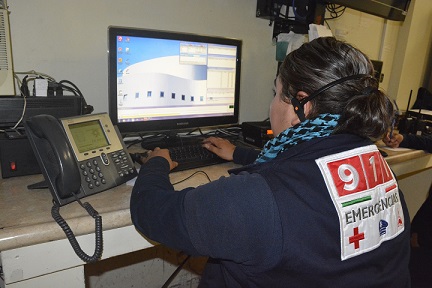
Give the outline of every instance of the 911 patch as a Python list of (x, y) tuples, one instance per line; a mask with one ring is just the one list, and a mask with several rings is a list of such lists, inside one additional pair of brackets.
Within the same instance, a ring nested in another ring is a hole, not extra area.
[(320, 169), (338, 214), (340, 225), (341, 256), (342, 260), (357, 256), (379, 247), (382, 242), (392, 239), (404, 231), (404, 217), (397, 182), (387, 163), (382, 156), (375, 145), (370, 145), (316, 159), (316, 162)]

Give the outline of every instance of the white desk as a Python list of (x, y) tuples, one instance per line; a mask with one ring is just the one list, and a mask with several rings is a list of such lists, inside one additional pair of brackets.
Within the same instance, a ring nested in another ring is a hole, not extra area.
[[(27, 190), (26, 185), (42, 181), (42, 175), (34, 175), (4, 179), (0, 179), (0, 264), (3, 268), (4, 279), (0, 279), (0, 288), (20, 288), (51, 287), (76, 288), (85, 287), (84, 272), (84, 262), (79, 259), (74, 252), (60, 227), (55, 223), (50, 214), (51, 204), (51, 196), (49, 190)], [(103, 218), (104, 242), (103, 259), (154, 246), (134, 229), (130, 219), (129, 204), (131, 186), (122, 185), (115, 188), (84, 199), (93, 205)], [(94, 249), (94, 221), (76, 202), (61, 208), (60, 212), (76, 235), (81, 246), (88, 254), (92, 254)], [(398, 176), (410, 178), (410, 174), (432, 167), (432, 156), (421, 151), (410, 151), (399, 154), (390, 151), (387, 160)], [(227, 170), (235, 166), (232, 162), (208, 167), (204, 169), (213, 181), (223, 175), (227, 175)], [(191, 179), (175, 186), (179, 189), (202, 184), (209, 182), (203, 174), (198, 174)], [(189, 170), (171, 174), (171, 179), (173, 183), (192, 174), (193, 170)], [(430, 183), (430, 178), (425, 180)]]
[[(60, 227), (53, 220), (50, 213), (52, 204), (50, 192), (46, 189), (42, 190), (28, 190), (26, 185), (42, 181), (42, 175), (34, 175), (0, 180), (0, 264), (3, 268), (4, 280), (0, 280), (0, 287), (14, 288), (57, 287), (72, 288), (85, 287), (84, 276), (84, 262), (77, 257)], [(154, 244), (149, 242), (136, 231), (131, 222), (129, 210), (129, 205), (131, 186), (122, 185), (113, 189), (82, 199), (92, 204), (102, 217), (103, 225), (104, 248), (102, 259), (105, 259), (150, 247)], [(76, 236), (82, 248), (87, 254), (92, 255), (94, 250), (94, 221), (76, 202), (60, 208), (60, 212), (67, 222)], [(227, 170), (236, 167), (231, 162), (204, 168), (212, 180), (218, 179), (223, 175), (228, 175)], [(197, 174), (192, 178), (175, 186), (180, 189), (190, 186), (196, 186), (209, 182), (203, 174)], [(183, 179), (199, 169), (171, 173), (171, 179), (173, 183)]]

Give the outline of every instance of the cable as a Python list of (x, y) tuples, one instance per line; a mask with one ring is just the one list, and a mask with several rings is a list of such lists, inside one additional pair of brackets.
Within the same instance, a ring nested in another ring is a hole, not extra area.
[[(83, 95), (79, 89), (75, 84), (70, 81), (66, 80), (62, 80), (57, 83), (63, 88), (73, 93), (77, 96), (81, 97), (82, 101), (83, 101), (81, 107), (81, 114), (89, 114), (93, 112), (94, 111), (94, 107), (92, 105), (88, 105)], [(65, 83), (69, 85), (67, 85), (63, 84)]]
[[(20, 91), (20, 93), (23, 98), (23, 107), (22, 112), (20, 117), (13, 127), (9, 128), (8, 129), (16, 129), (20, 123), (21, 123), (24, 118), (27, 106), (27, 102), (25, 94), (25, 91), (21, 90), (24, 88), (21, 86), (25, 84), (21, 82), (18, 76), (14, 72), (14, 77), (20, 85), (18, 87)], [(0, 131), (1, 133), (5, 133), (7, 131), (2, 129)], [(26, 79), (27, 76), (23, 78)]]
[(24, 74), (28, 75), (39, 76), (48, 79), (50, 81), (56, 82), (56, 80), (54, 78), (47, 74), (35, 71), (36, 70), (29, 70), (31, 71), (23, 72), (13, 72), (18, 75), (20, 74)]
[(334, 4), (328, 4), (326, 5), (326, 9), (330, 14), (330, 18), (326, 18), (323, 20), (330, 20), (335, 19), (340, 17), (344, 14), (346, 7), (342, 5)]
[[(295, 5), (295, 0), (292, 0), (292, 4), (293, 12), (295, 16), (296, 21), (298, 19), (302, 21), (306, 21), (307, 17), (309, 14), (310, 13), (306, 13), (306, 15), (302, 15), (298, 14), (297, 9)], [(307, 10), (306, 7), (305, 8), (304, 6), (305, 10)]]
[(63, 230), (73, 249), (77, 255), (82, 260), (87, 263), (92, 263), (97, 261), (101, 258), (103, 249), (102, 226), (102, 218), (94, 208), (87, 202), (83, 203), (77, 198), (76, 194), (73, 194), (77, 200), (77, 201), (87, 212), (91, 216), (95, 219), (95, 250), (92, 256), (87, 255), (81, 248), (74, 234), (66, 222), (61, 215), (59, 211), (60, 207), (58, 203), (54, 202), (51, 212), (53, 218)]
[(23, 97), (24, 104), (23, 107), (22, 113), (19, 120), (17, 122), (11, 129), (16, 129), (19, 124), (21, 123), (24, 118), (24, 117), (26, 110), (27, 105), (27, 101), (26, 97)]
[[(13, 127), (7, 129), (16, 129), (20, 123), (21, 123), (24, 118), (24, 117), (26, 110), (27, 105), (27, 101), (26, 97), (23, 97), (23, 107), (22, 112), (20, 117)], [(6, 133), (6, 130), (2, 130), (4, 129), (0, 130), (0, 132), (4, 133), (5, 131)]]
[(201, 173), (205, 175), (209, 182), (211, 182), (211, 180), (207, 173), (205, 171), (201, 170), (195, 172), (194, 173), (187, 177), (177, 182), (171, 184), (174, 185), (175, 185), (183, 182), (191, 178), (197, 174), (200, 174)]
[(192, 256), (188, 255), (183, 261), (171, 275), (167, 280), (162, 287), (163, 288), (167, 288), (168, 286), (177, 275), (186, 263), (190, 258)]
[[(29, 97), (30, 96), (30, 92), (28, 86), (28, 75), (26, 75), (23, 79), (21, 83), (21, 85), (19, 85), (20, 90), (21, 94), (21, 96), (25, 97)], [(19, 79), (19, 77), (15, 77), (18, 79)]]

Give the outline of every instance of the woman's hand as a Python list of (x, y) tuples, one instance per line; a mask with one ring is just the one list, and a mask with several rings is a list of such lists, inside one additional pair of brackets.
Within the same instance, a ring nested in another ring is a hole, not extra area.
[(230, 161), (234, 160), (233, 159), (234, 149), (235, 151), (236, 146), (226, 139), (221, 138), (217, 137), (209, 137), (203, 141), (203, 145), (202, 146), (214, 153), (223, 159)]
[(395, 148), (399, 147), (400, 143), (402, 142), (404, 137), (403, 136), (402, 134), (399, 134), (395, 132), (395, 134), (394, 132), (391, 139), (389, 136), (389, 134), (388, 134), (382, 139), (383, 141), (388, 147)]
[(143, 163), (147, 162), (149, 159), (160, 156), (161, 157), (165, 158), (169, 163), (170, 167), (170, 170), (172, 170), (176, 167), (178, 166), (178, 162), (172, 160), (168, 149), (162, 149), (158, 147), (157, 147), (152, 151), (148, 151), (148, 155), (145, 159), (145, 161), (143, 158)]

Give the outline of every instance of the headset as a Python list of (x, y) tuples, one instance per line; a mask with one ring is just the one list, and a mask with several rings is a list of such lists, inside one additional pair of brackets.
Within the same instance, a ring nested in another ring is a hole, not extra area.
[[(330, 83), (317, 90), (314, 92), (309, 96), (301, 100), (298, 100), (295, 96), (291, 99), (290, 99), (295, 111), (299, 118), (302, 122), (306, 120), (306, 118), (304, 112), (304, 105), (315, 98), (319, 95), (332, 87), (342, 83), (349, 80), (362, 78), (365, 77), (372, 77), (371, 75), (367, 74), (355, 74), (357, 75), (353, 75), (341, 78)], [(371, 92), (370, 90), (368, 94)], [(372, 88), (375, 89), (377, 88)]]

